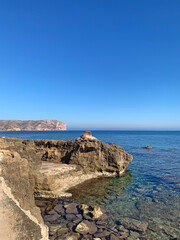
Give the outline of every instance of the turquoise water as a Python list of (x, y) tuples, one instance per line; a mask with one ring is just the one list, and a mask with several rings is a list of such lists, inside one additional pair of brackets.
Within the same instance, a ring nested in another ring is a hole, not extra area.
[[(180, 224), (180, 132), (126, 131), (93, 131), (93, 135), (99, 139), (106, 142), (113, 142), (121, 146), (127, 151), (132, 154), (134, 158), (132, 162), (128, 167), (128, 171), (125, 177), (121, 178), (112, 178), (108, 179), (94, 180), (72, 190), (74, 196), (79, 202), (83, 202), (89, 204), (99, 204), (105, 208), (109, 217), (109, 221), (112, 226), (118, 222), (118, 220), (124, 217), (129, 217), (146, 221), (150, 224), (145, 235), (148, 239), (171, 239), (180, 237), (180, 232), (179, 228)], [(82, 131), (64, 131), (62, 132), (0, 132), (0, 136), (11, 137), (46, 139), (70, 139), (75, 138), (81, 135)], [(143, 149), (142, 147), (148, 145), (153, 146), (152, 150)]]

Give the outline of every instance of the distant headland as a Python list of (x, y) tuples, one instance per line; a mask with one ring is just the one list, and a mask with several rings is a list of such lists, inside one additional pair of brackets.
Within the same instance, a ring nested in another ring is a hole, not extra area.
[(60, 121), (56, 120), (0, 120), (0, 131), (54, 131), (63, 130), (67, 130), (66, 125), (66, 124)]

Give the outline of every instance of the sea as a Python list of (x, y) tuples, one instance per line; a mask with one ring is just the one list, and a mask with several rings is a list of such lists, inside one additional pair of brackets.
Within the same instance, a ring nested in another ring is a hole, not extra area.
[[(170, 240), (180, 238), (180, 131), (92, 131), (93, 136), (103, 141), (108, 143), (112, 142), (121, 146), (129, 153), (133, 155), (133, 160), (128, 167), (124, 177), (108, 178), (97, 180), (93, 180), (76, 187), (72, 192), (74, 197), (78, 202), (92, 205), (97, 204), (101, 206), (106, 210), (109, 220), (109, 224), (113, 225), (118, 223), (119, 219), (124, 218), (131, 218), (142, 221), (148, 222), (147, 238), (154, 239)], [(32, 131), (8, 132), (0, 131), (0, 137), (14, 137), (28, 139), (39, 139), (60, 140), (73, 139), (82, 135), (82, 131)], [(142, 148), (148, 145), (153, 147), (151, 150)]]

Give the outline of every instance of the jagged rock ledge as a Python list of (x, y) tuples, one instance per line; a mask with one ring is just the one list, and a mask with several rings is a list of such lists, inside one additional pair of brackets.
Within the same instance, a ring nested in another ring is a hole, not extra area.
[[(107, 176), (122, 175), (128, 165), (132, 160), (132, 156), (126, 152), (123, 148), (117, 145), (105, 143), (92, 136), (90, 132), (84, 132), (83, 136), (75, 139), (65, 141), (61, 140), (57, 141), (53, 140), (28, 140), (12, 138), (0, 138), (0, 192), (1, 196), (0, 205), (0, 225), (2, 222), (2, 233), (5, 239), (10, 240), (32, 239), (43, 240), (48, 239), (47, 229), (43, 222), (40, 211), (35, 205), (34, 192), (39, 196), (44, 197), (59, 197), (67, 194), (68, 189), (88, 179), (103, 176)], [(6, 227), (3, 223), (3, 218), (6, 218)]]

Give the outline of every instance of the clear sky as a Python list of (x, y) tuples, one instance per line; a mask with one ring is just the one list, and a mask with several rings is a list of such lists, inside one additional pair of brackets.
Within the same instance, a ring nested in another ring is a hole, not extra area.
[(69, 129), (180, 129), (180, 0), (174, 0), (52, 0), (33, 0), (29, 1), (21, 0), (0, 0), (0, 119), (21, 119), (25, 120), (54, 119), (66, 122)]

